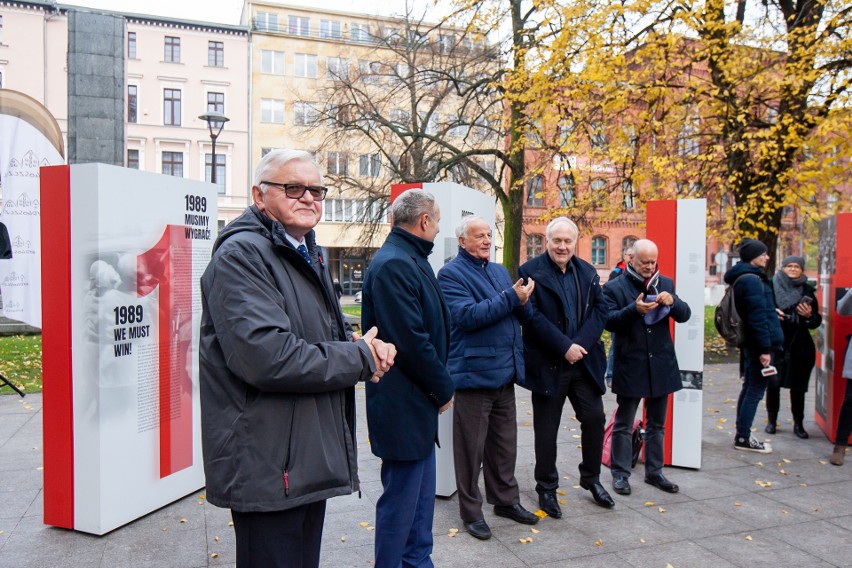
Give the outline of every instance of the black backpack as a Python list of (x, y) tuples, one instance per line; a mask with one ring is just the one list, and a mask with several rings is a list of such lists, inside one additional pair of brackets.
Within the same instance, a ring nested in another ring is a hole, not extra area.
[[(734, 296), (734, 288), (736, 283), (742, 278), (750, 275), (744, 274), (735, 279), (733, 283), (729, 285), (715, 311), (714, 316), (714, 322), (716, 329), (721, 337), (731, 346), (741, 346), (745, 341), (745, 331), (735, 305)], [(751, 276), (759, 277), (752, 273)]]

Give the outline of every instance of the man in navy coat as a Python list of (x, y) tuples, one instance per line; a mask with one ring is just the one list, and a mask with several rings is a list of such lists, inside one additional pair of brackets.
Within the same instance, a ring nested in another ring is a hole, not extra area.
[(536, 524), (540, 518), (520, 506), (519, 488), (514, 474), (517, 454), (517, 430), (514, 382), (524, 375), (523, 348), (520, 324), (526, 305), (535, 285), (532, 279), (525, 285), (521, 279), (513, 284), (506, 267), (490, 262), (492, 232), (488, 222), (478, 216), (466, 216), (455, 230), (459, 243), (458, 255), (438, 272), (438, 280), (451, 314), (451, 337), (448, 367), (456, 388), (453, 422), (453, 451), (460, 515), (466, 530), (474, 537), (484, 540), (491, 538), (491, 531), (483, 516), (482, 507), (483, 500), (479, 487), (479, 471), (483, 470), (487, 500), (494, 505), (494, 514), (525, 524)]
[(522, 278), (533, 278), (536, 283), (531, 299), (534, 310), (530, 320), (524, 324), (525, 378), (520, 384), (532, 391), (536, 462), (534, 472), (540, 507), (551, 517), (560, 518), (562, 514), (555, 493), (560, 482), (556, 463), (557, 438), (565, 399), (569, 399), (581, 426), (582, 461), (579, 465), (581, 487), (590, 491), (595, 501), (604, 508), (614, 507), (614, 502), (599, 480), (604, 435), (605, 417), (602, 400), (606, 362), (601, 336), (606, 316), (598, 274), (592, 265), (576, 257), (574, 253), (579, 232), (575, 223), (566, 217), (558, 217), (550, 222), (546, 229), (546, 252), (521, 266), (519, 272)]
[(627, 265), (623, 276), (606, 284), (603, 290), (608, 309), (607, 329), (614, 332), (614, 368), (612, 390), (616, 393), (618, 406), (614, 420), (611, 459), (612, 482), (615, 492), (626, 496), (632, 492), (629, 482), (632, 466), (632, 433), (635, 416), (640, 400), (645, 399), (646, 430), (645, 445), (645, 482), (674, 494), (680, 489), (663, 475), (665, 424), (669, 394), (683, 388), (670, 330), (670, 319), (680, 323), (687, 322), (691, 314), (689, 306), (675, 295), (673, 280), (661, 275), (657, 265), (658, 249), (653, 241), (642, 239), (633, 244), (633, 257)]
[(384, 492), (376, 504), (375, 567), (380, 568), (396, 568), (400, 566), (431, 567), (432, 531), (436, 482), (435, 455), (439, 415), (453, 404), (454, 385), (446, 367), (449, 348), (450, 317), (433, 271), (427, 259), (439, 230), (440, 212), (433, 196), (422, 190), (412, 189), (401, 194), (392, 205), (393, 228), (367, 271), (363, 288), (362, 320), (365, 330), (381, 321), (383, 341), (393, 337), (399, 346), (393, 374), (386, 374), (382, 383), (371, 383), (366, 387), (368, 427), (372, 452), (382, 459), (381, 476)]

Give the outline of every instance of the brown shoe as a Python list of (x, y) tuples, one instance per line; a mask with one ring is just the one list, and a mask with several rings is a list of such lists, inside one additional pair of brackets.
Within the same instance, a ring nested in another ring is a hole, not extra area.
[(830, 463), (837, 466), (842, 466), (844, 463), (845, 454), (846, 446), (839, 445), (835, 445), (834, 448), (833, 453), (830, 459)]

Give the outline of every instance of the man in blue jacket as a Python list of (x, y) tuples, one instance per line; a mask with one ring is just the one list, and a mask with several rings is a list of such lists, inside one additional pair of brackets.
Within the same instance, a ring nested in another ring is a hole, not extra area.
[(479, 471), (483, 468), (487, 500), (494, 505), (494, 514), (525, 524), (536, 524), (539, 518), (520, 505), (519, 487), (514, 474), (517, 454), (517, 430), (514, 382), (524, 375), (523, 346), (519, 320), (535, 285), (531, 278), (525, 286), (522, 279), (513, 284), (506, 267), (490, 262), (492, 232), (489, 224), (482, 217), (466, 216), (455, 230), (459, 243), (458, 256), (439, 271), (438, 279), (451, 315), (451, 335), (448, 367), (456, 388), (453, 421), (453, 451), (460, 515), (466, 529), (474, 537), (485, 541), (491, 537), (491, 531), (483, 516), (482, 497), (479, 487)]
[(645, 482), (672, 494), (678, 492), (678, 487), (663, 475), (665, 425), (669, 395), (683, 387), (670, 329), (670, 320), (682, 323), (689, 320), (691, 313), (690, 307), (675, 294), (673, 280), (661, 275), (657, 265), (658, 249), (653, 241), (642, 239), (634, 242), (631, 260), (627, 263), (623, 276), (606, 284), (602, 289), (608, 308), (607, 329), (614, 333), (614, 369), (612, 389), (617, 396), (618, 407), (615, 414), (612, 438), (611, 466), (613, 487), (617, 494), (627, 495), (631, 493), (629, 478), (631, 473), (633, 424), (638, 406), (643, 399), (647, 421), (645, 444)]
[(613, 508), (615, 503), (599, 481), (601, 465), (605, 420), (602, 397), (605, 392), (604, 377), (606, 362), (601, 336), (606, 318), (606, 308), (602, 298), (598, 274), (592, 265), (576, 257), (574, 253), (579, 233), (576, 223), (565, 217), (558, 217), (550, 222), (546, 229), (546, 252), (521, 266), (519, 272), (522, 278), (534, 278), (536, 285), (530, 300), (534, 310), (529, 320), (524, 324), (525, 376), (521, 385), (532, 391), (536, 462), (534, 472), (540, 507), (551, 517), (558, 518), (562, 515), (555, 493), (560, 482), (556, 462), (557, 438), (565, 399), (569, 399), (581, 426), (582, 461), (579, 465), (581, 487), (590, 491), (595, 501), (602, 507)]
[(784, 339), (775, 305), (773, 288), (765, 273), (769, 257), (767, 246), (761, 241), (745, 238), (739, 244), (740, 262), (726, 272), (724, 279), (727, 284), (734, 286), (734, 301), (741, 323), (745, 328), (745, 341), (740, 347), (744, 380), (737, 404), (736, 435), (734, 445), (735, 449), (770, 454), (772, 447), (759, 441), (750, 434), (757, 408), (766, 391), (768, 380), (764, 373), (772, 371), (771, 366), (775, 352), (782, 349)]
[(453, 404), (454, 385), (446, 367), (449, 345), (449, 314), (433, 271), (427, 259), (439, 230), (440, 210), (433, 196), (422, 190), (412, 189), (401, 194), (392, 205), (393, 228), (367, 271), (363, 288), (362, 320), (367, 330), (380, 321), (382, 339), (400, 346), (393, 370), (381, 383), (370, 383), (366, 389), (368, 425), (372, 452), (382, 459), (381, 474), (383, 493), (376, 504), (375, 564), (376, 568), (397, 568), (401, 566), (431, 567), (432, 533), (436, 481), (435, 456), (439, 415)]

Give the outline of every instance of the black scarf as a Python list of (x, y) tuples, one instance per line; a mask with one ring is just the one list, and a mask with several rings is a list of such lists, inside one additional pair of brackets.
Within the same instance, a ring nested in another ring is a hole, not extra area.
[(658, 294), (658, 290), (660, 275), (659, 266), (656, 266), (653, 275), (646, 279), (637, 272), (632, 265), (632, 263), (628, 263), (626, 266), (625, 273), (628, 277), (639, 285), (645, 294), (656, 295)]

